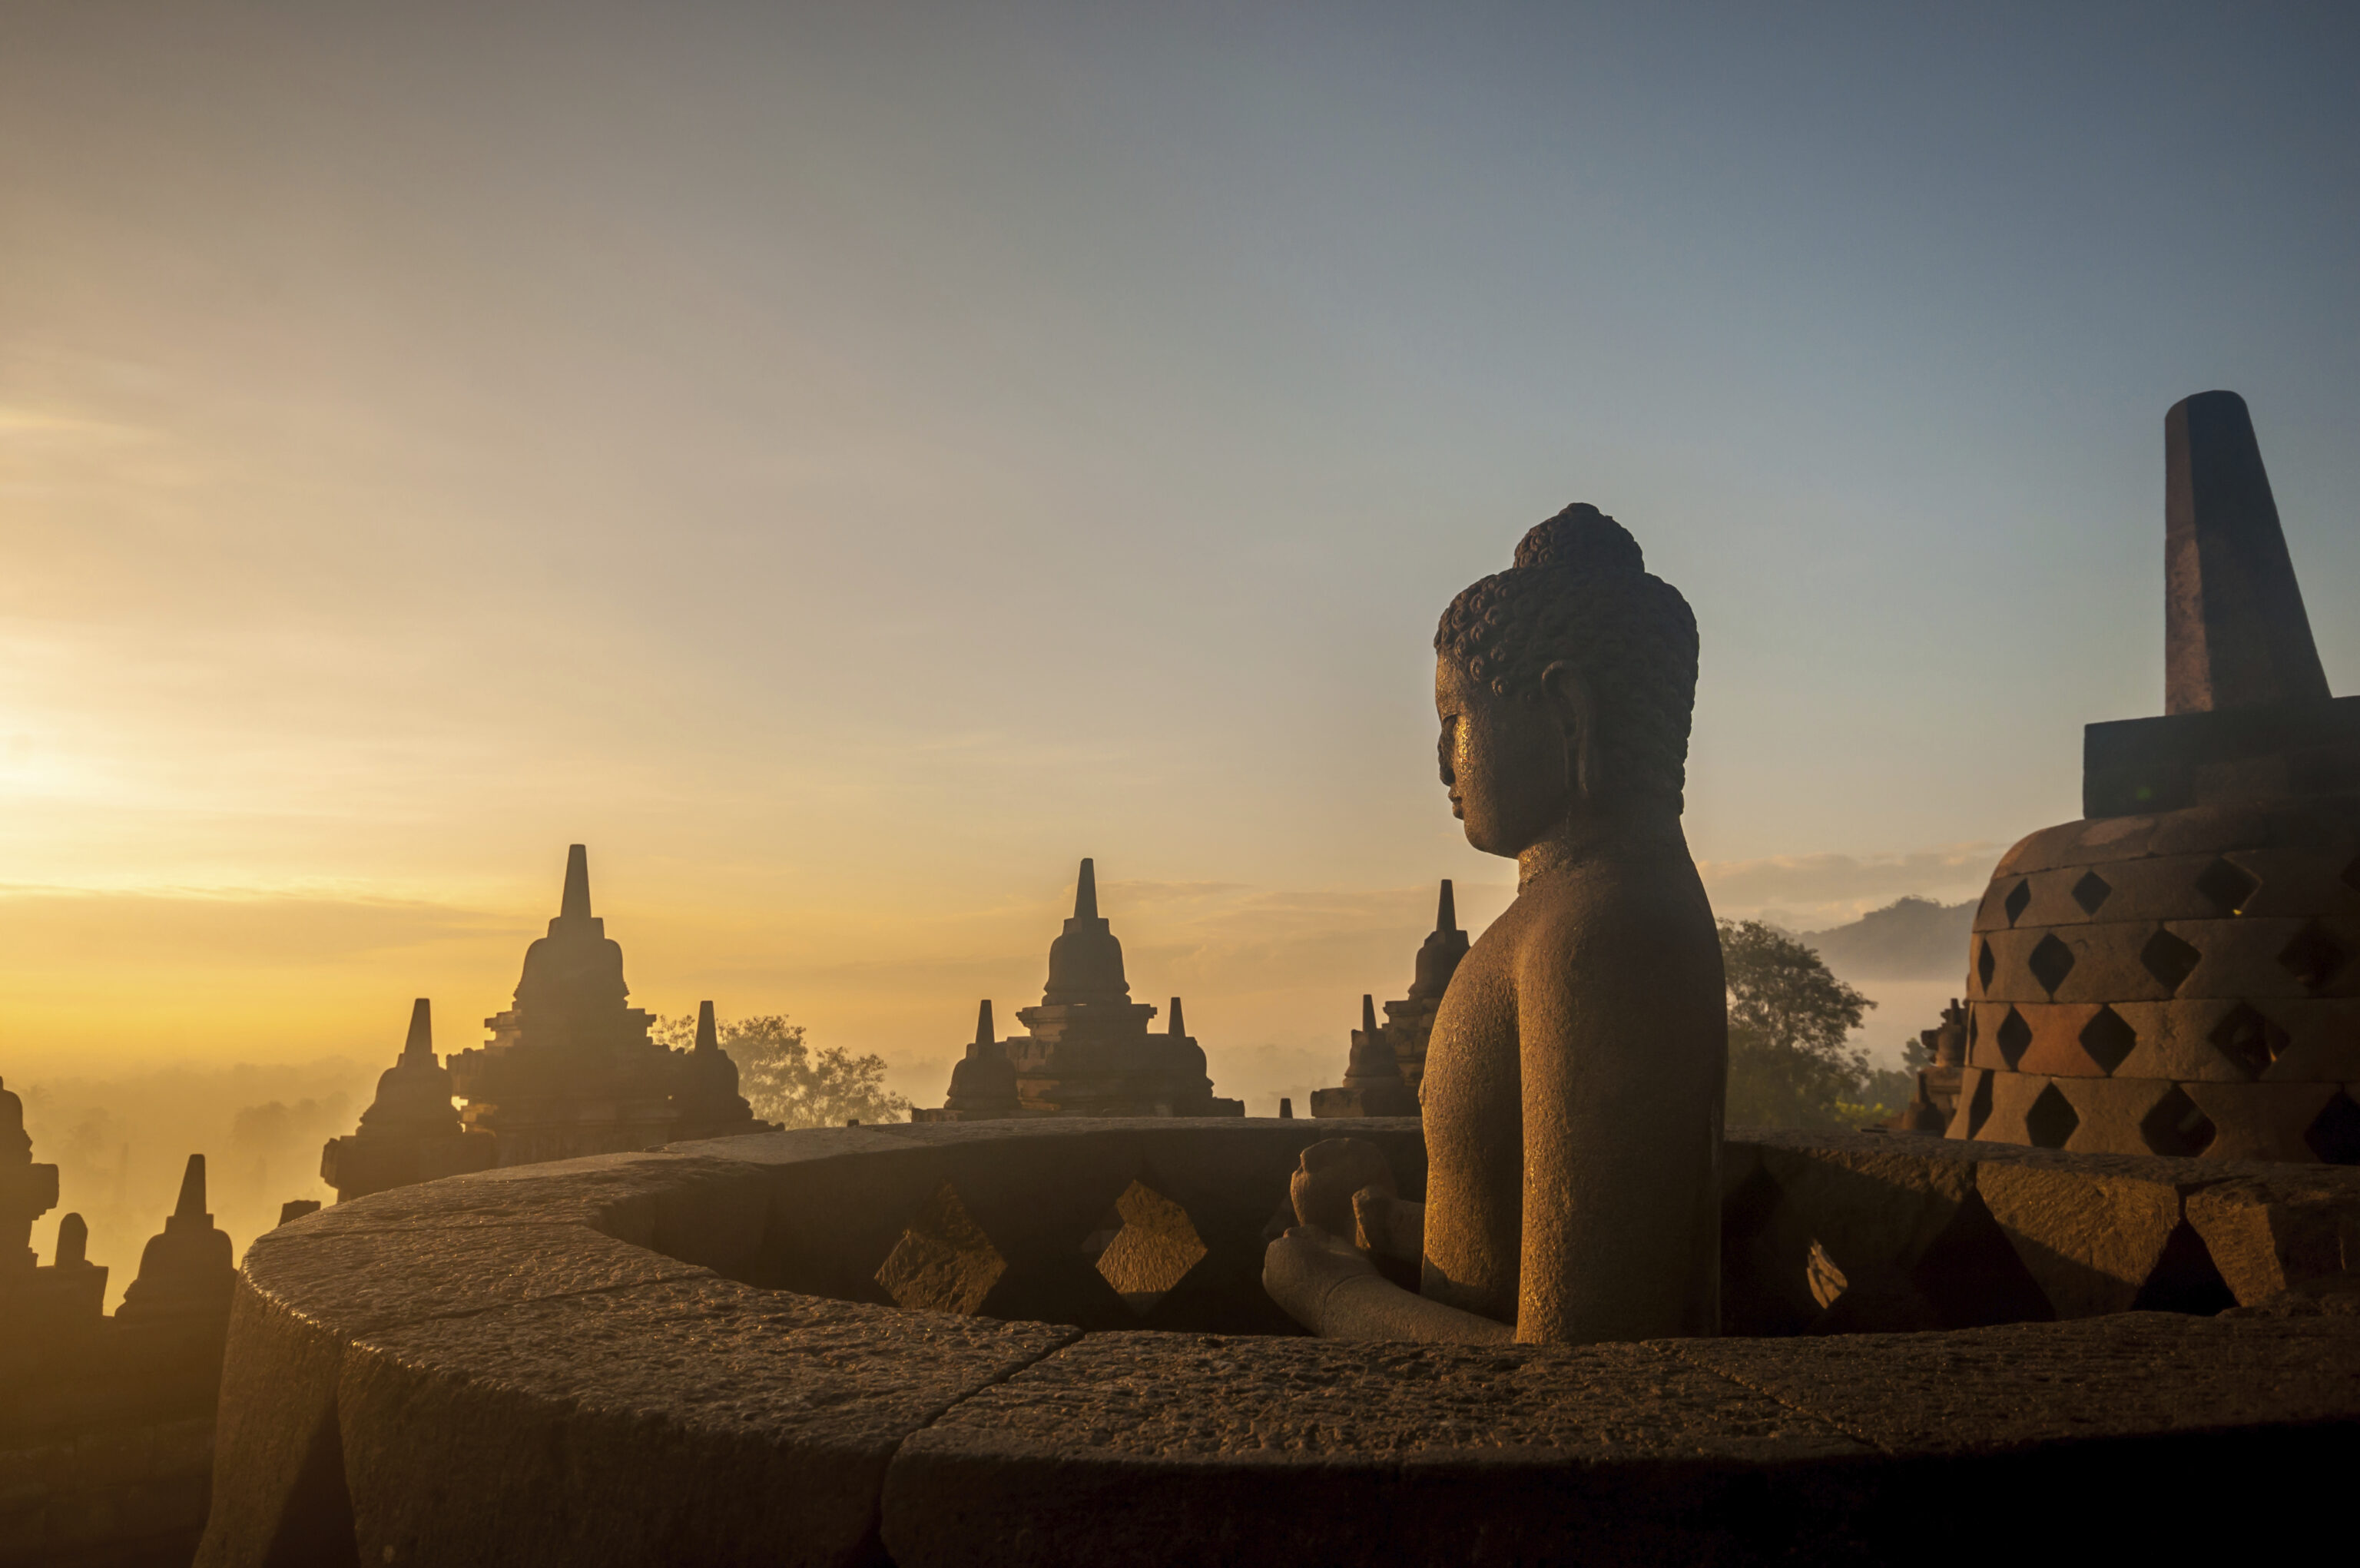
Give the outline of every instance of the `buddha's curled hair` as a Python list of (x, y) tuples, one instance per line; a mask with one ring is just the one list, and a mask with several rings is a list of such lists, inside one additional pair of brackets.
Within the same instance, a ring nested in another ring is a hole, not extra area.
[(1595, 742), (1608, 789), (1615, 795), (1648, 797), (1680, 809), (1698, 665), (1698, 635), (1693, 613), (1677, 588), (1644, 571), (1643, 551), (1626, 529), (1590, 505), (1577, 503), (1530, 530), (1518, 545), (1512, 568), (1480, 580), (1459, 594), (1440, 620), (1435, 649), (1499, 696), (1529, 701), (1539, 696), (1541, 674), (1551, 663), (1565, 662), (1579, 673), (1599, 710)]

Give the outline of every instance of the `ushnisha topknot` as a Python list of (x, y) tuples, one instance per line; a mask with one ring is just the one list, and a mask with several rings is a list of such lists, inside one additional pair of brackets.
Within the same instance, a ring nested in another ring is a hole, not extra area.
[(1588, 503), (1575, 503), (1529, 530), (1514, 550), (1513, 565), (1517, 568), (1559, 565), (1580, 570), (1619, 570), (1644, 572), (1644, 554), (1638, 543), (1616, 521)]
[(1597, 727), (1591, 752), (1604, 769), (1598, 785), (1612, 795), (1653, 800), (1679, 811), (1698, 665), (1698, 636), (1693, 613), (1677, 588), (1644, 571), (1643, 551), (1628, 531), (1592, 505), (1578, 502), (1528, 531), (1517, 546), (1513, 567), (1480, 580), (1458, 595), (1441, 619), (1434, 648), (1499, 697), (1530, 701), (1539, 697), (1543, 673), (1554, 663), (1567, 663), (1579, 674), (1594, 705)]

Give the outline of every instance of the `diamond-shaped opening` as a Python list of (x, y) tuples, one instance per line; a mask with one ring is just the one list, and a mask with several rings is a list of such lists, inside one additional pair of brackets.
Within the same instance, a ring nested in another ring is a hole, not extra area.
[(2289, 1043), (2289, 1035), (2248, 1003), (2240, 1003), (2223, 1017), (2207, 1036), (2211, 1044), (2250, 1078), (2259, 1078)]
[(2259, 879), (2224, 858), (2218, 858), (2198, 875), (2195, 883), (2196, 890), (2225, 917), (2241, 915), (2260, 885)]
[(2049, 1149), (2061, 1149), (2078, 1125), (2079, 1116), (2060, 1090), (2052, 1082), (2038, 1096), (2026, 1116), (2027, 1136), (2034, 1146)]
[(2051, 996), (2070, 973), (2075, 964), (2075, 958), (2070, 948), (2052, 932), (2043, 938), (2029, 955), (2028, 965), (2035, 978)]
[(945, 1180), (918, 1211), (874, 1277), (897, 1305), (909, 1310), (929, 1310), (973, 1316), (1008, 1267), (1008, 1262), (969, 1214), (952, 1183)]
[(2073, 899), (2085, 914), (2094, 916), (2111, 894), (2112, 886), (2092, 870), (2085, 873), (2074, 885), (2070, 892)]
[(2147, 1147), (2155, 1154), (2171, 1157), (2191, 1157), (2201, 1154), (2214, 1139), (2217, 1128), (2180, 1086), (2175, 1083), (2140, 1122), (2139, 1132)]
[(1981, 1075), (1967, 1105), (1967, 1136), (1972, 1138), (1978, 1135), (1982, 1126), (1987, 1122), (1993, 1108), (1993, 1075), (1987, 1071)]
[(2175, 992), (2198, 965), (2202, 955), (2197, 948), (2170, 931), (2159, 927), (2143, 947), (2139, 955), (2142, 965), (2168, 992)]
[(1979, 944), (1979, 953), (1976, 962), (1976, 970), (1981, 985), (1987, 990), (1995, 970), (1995, 957), (1987, 939)]
[(2136, 1032), (2109, 1005), (2103, 1007), (2084, 1025), (2078, 1037), (2084, 1051), (2110, 1076), (2137, 1044)]
[(1122, 1223), (1094, 1266), (1135, 1313), (1144, 1315), (1175, 1287), (1207, 1252), (1186, 1211), (1179, 1204), (1135, 1179), (1116, 1202)]
[(2029, 904), (2031, 896), (2028, 878), (2019, 880), (2004, 900), (2004, 909), (2012, 927)]
[(2318, 1158), (2326, 1163), (2341, 1165), (2360, 1164), (2360, 1104), (2355, 1104), (2348, 1092), (2338, 1091), (2305, 1132), (2305, 1142)]
[(2032, 1041), (2032, 1032), (2028, 1024), (2012, 1005), (1995, 1032), (1995, 1042), (2008, 1068), (2014, 1070)]
[(2349, 955), (2315, 921), (2307, 923), (2278, 956), (2278, 962), (2311, 992), (2317, 992), (2332, 981)]

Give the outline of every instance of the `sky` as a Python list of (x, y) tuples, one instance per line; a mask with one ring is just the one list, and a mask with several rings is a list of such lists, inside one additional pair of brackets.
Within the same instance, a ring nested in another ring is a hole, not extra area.
[[(1400, 996), (1443, 876), (1478, 928), (1512, 896), (1513, 868), (1465, 846), (1434, 775), (1430, 636), (1446, 602), (1569, 500), (1615, 514), (1697, 609), (1703, 646), (1686, 824), (1718, 909), (1818, 929), (1907, 894), (1968, 899), (2008, 842), (2078, 813), (2080, 726), (2162, 711), (2162, 416), (2180, 397), (2225, 386), (2249, 400), (2333, 686), (2360, 690), (2360, 14), (2348, 5), (952, 5), (5, 3), (0, 43), (0, 1074), (105, 1075), (158, 1063), (389, 1061), (414, 995), (432, 996), (445, 1051), (477, 1043), (557, 898), (566, 844), (581, 841), (639, 1006), (790, 1014), (820, 1042), (885, 1054), (903, 1091), (934, 1103), (981, 998), (1031, 1003), (1085, 854), (1145, 1001), (1182, 993), (1218, 1084), (1256, 1110), (1337, 1076), (1361, 992)], [(1932, 1024), (1936, 981), (1875, 1015), (1880, 1050)]]

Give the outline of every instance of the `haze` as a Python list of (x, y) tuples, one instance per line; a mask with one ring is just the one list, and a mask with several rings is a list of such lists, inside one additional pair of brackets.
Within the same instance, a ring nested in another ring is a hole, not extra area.
[[(2081, 724), (2161, 712), (2162, 414), (2180, 396), (2227, 386), (2251, 402), (2332, 685), (2355, 689), (2360, 484), (2360, 27), (2350, 6), (1809, 6), (108, 5), (13, 0), (0, 28), (0, 1071), (103, 1078), (153, 1064), (354, 1062), (355, 1101), (398, 1047), (410, 997), (433, 996), (445, 1051), (476, 1043), (556, 899), (565, 844), (582, 840), (639, 1005), (791, 1014), (819, 1042), (885, 1054), (903, 1091), (934, 1103), (980, 997), (1027, 1004), (1086, 853), (1144, 1001), (1182, 993), (1218, 1087), (1255, 1111), (1338, 1073), (1360, 992), (1399, 996), (1441, 876), (1479, 927), (1510, 896), (1513, 871), (1466, 848), (1434, 778), (1430, 635), (1443, 604), (1569, 499), (1613, 512), (1697, 608), (1704, 643), (1687, 822), (1720, 910), (1823, 927), (1907, 894), (1969, 898), (2006, 842), (2077, 813)], [(1938, 981), (1880, 995), (1879, 1051), (1930, 1023)]]

